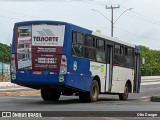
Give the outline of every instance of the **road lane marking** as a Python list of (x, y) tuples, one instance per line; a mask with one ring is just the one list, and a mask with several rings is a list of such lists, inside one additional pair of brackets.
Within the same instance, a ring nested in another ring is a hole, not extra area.
[(160, 82), (147, 82), (143, 83), (142, 81), (141, 85), (151, 85), (160, 84)]
[(0, 86), (17, 86), (19, 85), (9, 82), (0, 82)]
[(154, 80), (141, 80), (142, 84), (144, 82), (150, 82), (157, 81), (158, 82), (159, 81), (160, 83), (160, 80), (156, 80), (158, 79)]
[(4, 91), (11, 90), (34, 90), (30, 88), (9, 88), (7, 89), (0, 89), (0, 91)]
[[(38, 99), (40, 97), (38, 96), (35, 97), (35, 98), (32, 96), (14, 96), (16, 97), (12, 96), (14, 97), (8, 96), (3, 96), (2, 98), (2, 95), (0, 99), (4, 99), (8, 98), (12, 99)], [(32, 98), (29, 98), (30, 97)], [(38, 97), (38, 98), (37, 98), (37, 97)]]
[(141, 98), (141, 99), (150, 98), (152, 96), (144, 96), (142, 97)]
[(31, 90), (29, 91), (18, 91), (14, 92), (16, 91), (12, 92), (0, 92), (0, 96), (16, 96), (27, 95), (31, 95), (40, 94), (40, 91), (38, 90)]

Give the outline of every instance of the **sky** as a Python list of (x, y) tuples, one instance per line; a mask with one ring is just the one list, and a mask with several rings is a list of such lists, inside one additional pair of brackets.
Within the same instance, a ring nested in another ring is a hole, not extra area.
[[(120, 8), (114, 9), (114, 33), (113, 37), (133, 44), (146, 46), (152, 49), (160, 50), (160, 17), (159, 13), (160, 9), (160, 0), (0, 0), (0, 42), (9, 45), (12, 41), (13, 29), (15, 22), (34, 20), (45, 20), (62, 21), (67, 22), (81, 26), (89, 29), (94, 31), (99, 30), (103, 34), (108, 35), (106, 36), (111, 36), (111, 10), (106, 8), (106, 6), (109, 7), (112, 5), (116, 7), (120, 5)], [(131, 8), (131, 10), (126, 10)]]

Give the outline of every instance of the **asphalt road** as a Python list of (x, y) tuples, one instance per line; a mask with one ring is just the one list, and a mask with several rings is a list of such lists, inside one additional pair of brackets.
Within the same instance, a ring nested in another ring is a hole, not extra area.
[(123, 111), (130, 111), (130, 112), (134, 111), (138, 112), (139, 111), (160, 111), (160, 103), (158, 102), (151, 102), (149, 99), (151, 96), (160, 94), (160, 85), (159, 83), (155, 84), (144, 84), (149, 82), (144, 82), (143, 81), (144, 85), (142, 83), (141, 89), (141, 93), (139, 94), (130, 94), (129, 97), (128, 101), (120, 101), (117, 95), (100, 95), (99, 98), (98, 102), (90, 103), (80, 103), (78, 97), (79, 96), (61, 96), (60, 100), (57, 102), (44, 102), (41, 97), (40, 95), (32, 96), (0, 96), (0, 111), (22, 111), (20, 112), (27, 111), (71, 111), (70, 114), (76, 114), (76, 111), (108, 111), (108, 112), (112, 111), (116, 113), (117, 114)]

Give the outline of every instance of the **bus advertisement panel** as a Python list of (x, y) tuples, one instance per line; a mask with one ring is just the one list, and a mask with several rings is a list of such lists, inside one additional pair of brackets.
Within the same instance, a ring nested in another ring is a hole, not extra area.
[(17, 63), (18, 69), (23, 69), (23, 68), (27, 69), (40, 70), (58, 70), (59, 68), (60, 62), (61, 57), (55, 54), (61, 54), (62, 52), (62, 48), (64, 40), (64, 36), (65, 26), (63, 25), (60, 26), (56, 25), (31, 25), (29, 26), (22, 26), (18, 27), (18, 35), (17, 54), (17, 58), (18, 62)]

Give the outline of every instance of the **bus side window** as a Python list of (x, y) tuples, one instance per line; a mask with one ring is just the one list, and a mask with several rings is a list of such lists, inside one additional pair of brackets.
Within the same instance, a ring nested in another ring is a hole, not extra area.
[(96, 61), (101, 62), (105, 62), (105, 52), (103, 51), (97, 51), (96, 54)]
[(96, 60), (97, 62), (101, 62), (105, 63), (106, 59), (105, 61), (105, 41), (101, 39), (97, 39), (97, 46), (96, 44), (97, 48), (96, 55)]
[(122, 46), (120, 46), (120, 54), (123, 55), (124, 55), (124, 47)]
[(75, 44), (77, 45), (72, 45), (72, 55), (78, 56), (79, 57), (83, 57), (83, 46), (81, 45)]
[(98, 48), (99, 50), (103, 50), (104, 52), (105, 48), (105, 41), (100, 39), (98, 41)]
[(120, 54), (120, 45), (115, 44), (114, 53), (119, 54)]
[(114, 64), (118, 65), (119, 63), (118, 56), (119, 58), (120, 50), (120, 45), (115, 44), (114, 49)]
[(133, 57), (133, 49), (129, 48), (128, 51), (128, 56)]
[(133, 68), (133, 64), (134, 66), (133, 61), (133, 49), (125, 47), (125, 57), (124, 55), (125, 59), (124, 63), (125, 61), (125, 67)]
[(95, 60), (95, 50), (92, 48), (85, 47), (85, 58), (92, 59), (90, 60)]
[(77, 32), (77, 36), (76, 40), (77, 38), (77, 43), (75, 44), (78, 44), (83, 45), (84, 43), (84, 37), (83, 33)]
[(129, 67), (132, 67), (132, 69), (134, 65), (133, 60), (134, 56), (133, 55), (134, 51), (133, 53), (133, 49), (129, 48), (128, 51), (128, 58), (130, 59), (129, 62)]
[(84, 34), (79, 32), (73, 31), (72, 34), (72, 55), (79, 57), (83, 57), (84, 49), (83, 45), (84, 43)]
[(77, 37), (76, 33), (77, 34), (74, 30), (72, 33), (72, 44), (76, 44), (77, 42), (76, 35)]
[(85, 58), (95, 61), (95, 46), (94, 48), (95, 44), (95, 40), (94, 37), (86, 34), (85, 39)]
[(124, 47), (117, 44), (115, 44), (114, 53), (114, 64), (121, 66), (124, 66), (125, 62), (124, 61), (125, 57), (124, 59)]
[(94, 46), (95, 39), (92, 37), (88, 35), (86, 35), (85, 38), (85, 46), (91, 47), (95, 47)]
[(126, 55), (127, 57), (128, 53), (128, 49), (129, 48), (125, 47), (124, 55)]

